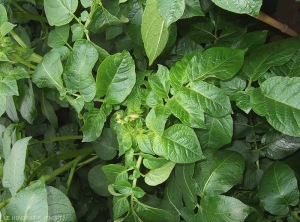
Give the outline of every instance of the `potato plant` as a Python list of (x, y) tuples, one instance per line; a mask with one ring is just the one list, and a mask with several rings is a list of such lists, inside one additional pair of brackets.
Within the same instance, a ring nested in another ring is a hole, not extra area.
[(157, 222), (161, 221), (218, 222), (299, 221), (299, 193), (298, 182), (300, 170), (299, 160), (300, 134), (300, 38), (287, 36), (282, 40), (269, 43), (269, 37), (277, 33), (270, 27), (262, 24), (256, 19), (263, 4), (262, 0), (211, 0), (0, 0), (0, 158), (1, 194), (0, 199), (1, 221), (63, 221), (67, 222), (132, 221)]

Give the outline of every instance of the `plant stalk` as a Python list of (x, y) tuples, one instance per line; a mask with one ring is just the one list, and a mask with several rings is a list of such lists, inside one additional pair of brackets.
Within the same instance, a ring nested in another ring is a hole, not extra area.
[[(87, 155), (79, 156), (77, 157), (73, 160), (69, 162), (55, 170), (53, 172), (50, 176), (49, 174), (44, 176), (43, 175), (45, 182), (46, 182), (59, 175), (69, 169), (73, 167), (77, 167), (75, 166), (84, 158), (88, 155), (87, 153)], [(69, 180), (68, 181), (69, 183)]]
[(45, 23), (49, 23), (48, 22), (47, 18), (46, 18), (42, 16), (31, 13), (27, 11), (23, 12), (14, 12), (15, 19), (16, 18), (22, 20), (31, 20)]
[(2, 208), (3, 208), (11, 201), (12, 197), (9, 198), (4, 201), (0, 203), (0, 210), (2, 210)]
[(80, 156), (82, 156), (84, 157), (94, 152), (94, 151), (93, 147), (89, 147), (87, 148), (65, 153), (58, 155), (50, 157), (41, 164), (28, 178), (25, 184), (25, 187), (29, 185), (29, 184), (38, 173), (45, 167), (56, 161), (58, 161), (72, 158)]
[(80, 135), (72, 135), (70, 136), (65, 136), (55, 137), (39, 141), (29, 144), (28, 146), (31, 146), (44, 143), (53, 142), (68, 140), (74, 140), (81, 139), (84, 137)]
[(256, 18), (278, 29), (282, 32), (287, 34), (291, 36), (300, 36), (299, 33), (298, 33), (292, 29), (288, 27), (289, 26), (278, 21), (264, 13), (260, 11), (258, 17)]

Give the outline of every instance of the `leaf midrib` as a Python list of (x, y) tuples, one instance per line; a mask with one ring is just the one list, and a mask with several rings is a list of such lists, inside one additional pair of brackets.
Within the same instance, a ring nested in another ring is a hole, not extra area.
[(218, 167), (215, 168), (211, 173), (204, 186), (203, 185), (202, 194), (203, 195), (205, 191), (208, 184), (212, 177), (219, 168), (230, 158), (232, 158), (230, 157), (234, 154), (229, 155), (226, 159), (223, 160), (225, 161), (221, 161), (223, 162), (219, 164)]

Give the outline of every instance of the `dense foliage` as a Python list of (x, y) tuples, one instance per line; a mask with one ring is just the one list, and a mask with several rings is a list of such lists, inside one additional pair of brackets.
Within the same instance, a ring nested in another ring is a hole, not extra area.
[(300, 39), (295, 37), (269, 43), (267, 39), (275, 31), (255, 20), (262, 5), (262, 0), (199, 0), (0, 0), (0, 107), (1, 221), (82, 221), (95, 222), (111, 220), (120, 221), (208, 221), (299, 221), (299, 191), (298, 187), (300, 134)]

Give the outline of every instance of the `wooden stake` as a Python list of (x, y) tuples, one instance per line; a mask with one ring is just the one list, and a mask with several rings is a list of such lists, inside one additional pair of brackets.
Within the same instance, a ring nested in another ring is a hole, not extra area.
[(298, 33), (292, 29), (289, 28), (288, 25), (282, 23), (276, 20), (264, 13), (260, 11), (258, 17), (258, 19), (278, 29), (282, 32), (287, 34), (291, 36), (300, 36), (299, 33)]

